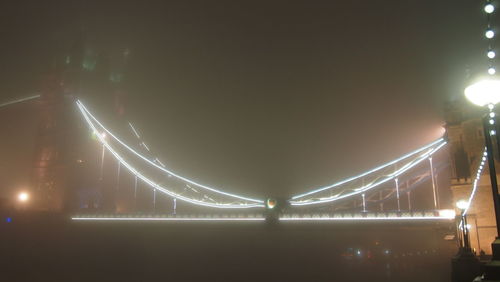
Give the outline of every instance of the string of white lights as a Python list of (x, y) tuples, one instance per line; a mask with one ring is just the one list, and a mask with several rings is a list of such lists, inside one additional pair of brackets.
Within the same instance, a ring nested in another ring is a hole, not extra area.
[(471, 205), (477, 190), (479, 181), (487, 159), (487, 154), (486, 147), (483, 152), (481, 161), (476, 173), (475, 178), (473, 182), (473, 187), (470, 195), (468, 200), (466, 209), (464, 211), (464, 215), (466, 215)]
[(164, 172), (168, 175), (172, 176), (191, 184), (204, 189), (220, 194), (239, 199), (257, 203), (262, 204), (265, 202), (262, 200), (254, 199), (233, 194), (222, 191), (199, 183), (177, 174), (172, 171), (157, 164), (136, 151), (121, 140), (105, 127), (103, 125), (99, 120), (92, 115), (88, 109), (84, 106), (82, 102), (78, 100), (77, 103), (82, 110), (103, 130), (110, 136), (114, 139), (121, 145), (138, 157), (142, 159), (151, 165)]
[(422, 154), (414, 160), (392, 173), (377, 181), (377, 179), (373, 182), (355, 189), (351, 189), (354, 191), (346, 194), (339, 193), (335, 195), (327, 197), (316, 199), (308, 199), (296, 201), (292, 200), (289, 201), (291, 205), (297, 206), (318, 204), (335, 201), (363, 193), (399, 176), (428, 158), (448, 143), (442, 139), (438, 139), (441, 141), (437, 144), (434, 142), (430, 144), (437, 145), (433, 148), (429, 149), (429, 146), (424, 146), (430, 150)]
[[(239, 204), (213, 203), (209, 203), (199, 200), (186, 197), (162, 187), (162, 186), (146, 177), (133, 167), (119, 154), (109, 144), (105, 139), (105, 138), (102, 134), (98, 134), (99, 132), (94, 124), (91, 120), (88, 114), (83, 105), (80, 101), (76, 101), (79, 109), (90, 128), (93, 132), (97, 133), (96, 136), (99, 140), (112, 155), (119, 161), (121, 165), (128, 169), (130, 172), (153, 188), (158, 190), (163, 193), (175, 198), (194, 204), (204, 206), (219, 208), (247, 208), (264, 207), (263, 203), (243, 203)], [(106, 131), (110, 134), (112, 133)]]
[(486, 0), (485, 7), (484, 5), (484, 10), (486, 14), (487, 20), (487, 28), (485, 32), (485, 37), (487, 38), (488, 42), (488, 49), (486, 54), (489, 60), (488, 61), (488, 71), (487, 69), (488, 74), (493, 75), (497, 72), (494, 66), (493, 60), (496, 56), (496, 52), (494, 50), (493, 45), (493, 41), (495, 36), (495, 32), (492, 27), (491, 24), (491, 17), (495, 10), (495, 6), (491, 3), (491, 0)]
[[(488, 74), (492, 76), (496, 74), (496, 69), (494, 65), (494, 60), (496, 57), (496, 53), (493, 46), (494, 39), (496, 35), (495, 31), (491, 24), (491, 20), (492, 16), (496, 9), (491, 0), (486, 0), (485, 2), (484, 11), (486, 14), (487, 23), (487, 27), (484, 35), (487, 39), (488, 43), (488, 48), (486, 54), (488, 58)], [(495, 122), (495, 114), (494, 110), (495, 104), (488, 104), (489, 114), (489, 124), (494, 126)], [(496, 129), (490, 129), (489, 131), (491, 135), (496, 135)]]
[(291, 198), (293, 200), (297, 199), (320, 192), (342, 185), (355, 180), (363, 177), (378, 171), (391, 165), (393, 165), (401, 161), (409, 158), (419, 153), (440, 143), (444, 142), (443, 137), (437, 140), (420, 148), (405, 155), (401, 157), (381, 165), (373, 169), (358, 175), (349, 178), (327, 186), (321, 187), (303, 194), (297, 195)]

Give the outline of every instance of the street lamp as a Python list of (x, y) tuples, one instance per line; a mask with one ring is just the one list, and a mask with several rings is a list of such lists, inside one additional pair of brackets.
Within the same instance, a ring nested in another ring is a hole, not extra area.
[[(487, 106), (490, 113), (483, 116), (483, 126), (486, 149), (485, 154), (488, 160), (491, 187), (494, 205), (497, 233), (496, 239), (492, 244), (492, 261), (488, 263), (484, 266), (484, 275), (481, 281), (500, 280), (500, 211), (500, 205), (498, 191), (492, 136), (497, 136), (496, 125), (496, 115), (494, 111), (495, 105), (500, 102), (500, 80), (491, 78), (478, 81), (472, 84), (465, 89), (465, 97), (474, 104), (482, 107)], [(463, 216), (462, 221), (463, 230), (467, 236), (466, 228), (467, 224)], [(475, 262), (473, 263), (469, 262), (471, 266), (468, 269), (468, 273), (473, 272)], [(500, 141), (497, 137), (497, 144), (500, 150)], [(464, 236), (464, 242), (469, 239)]]
[[(473, 103), (482, 107), (487, 106), (489, 110), (489, 114), (482, 116), (483, 127), (486, 149), (482, 161), (484, 161), (487, 156), (489, 169), (492, 194), (493, 198), (497, 231), (497, 236), (495, 240), (492, 244), (492, 250), (493, 254), (492, 261), (484, 265), (484, 276), (471, 279), (474, 273), (480, 274), (479, 262), (470, 249), (466, 219), (465, 215), (467, 211), (470, 200), (466, 203), (461, 201), (457, 203), (457, 207), (462, 210), (461, 215), (462, 229), (464, 236), (464, 248), (461, 248), (458, 255), (452, 260), (452, 281), (500, 281), (500, 207), (496, 175), (494, 155), (492, 136), (497, 136), (496, 123), (496, 115), (494, 111), (495, 105), (500, 102), (500, 80), (494, 78), (496, 71), (494, 67), (493, 60), (496, 56), (495, 51), (491, 48), (495, 36), (495, 32), (491, 27), (491, 14), (496, 10), (491, 0), (487, 0), (484, 9), (487, 15), (487, 28), (484, 35), (488, 40), (488, 72), (489, 78), (483, 78), (467, 87), (464, 92), (467, 99)], [(476, 177), (476, 181), (480, 178), (481, 167)], [(500, 139), (497, 138), (497, 146), (500, 151)]]
[(461, 211), (461, 220), (459, 224), (459, 228), (462, 230), (463, 242), (463, 247), (465, 252), (470, 252), (471, 250), (469, 237), (469, 233), (466, 215), (465, 211), (467, 210), (469, 206), (469, 202), (465, 200), (461, 200), (456, 203), (457, 208)]
[(474, 104), (480, 106), (494, 105), (500, 102), (500, 81), (496, 79), (484, 79), (472, 84), (465, 89), (465, 95), (468, 100)]
[(497, 229), (497, 239), (500, 234), (500, 205), (498, 195), (498, 187), (497, 182), (493, 146), (492, 135), (496, 135), (496, 131), (494, 130), (496, 121), (495, 114), (493, 110), (495, 105), (500, 101), (500, 80), (494, 79), (483, 79), (469, 86), (465, 89), (465, 97), (474, 104), (484, 107), (484, 106), (488, 106), (490, 113), (483, 117), (483, 128), (485, 137), (486, 153), (488, 160), (490, 176), (494, 205)]
[(16, 199), (18, 203), (18, 205), (17, 205), (19, 210), (24, 210), (27, 208), (29, 200), (30, 200), (30, 195), (28, 192), (22, 191), (16, 195)]
[(17, 198), (19, 202), (24, 203), (28, 201), (29, 199), (29, 194), (25, 192), (22, 192), (18, 194)]

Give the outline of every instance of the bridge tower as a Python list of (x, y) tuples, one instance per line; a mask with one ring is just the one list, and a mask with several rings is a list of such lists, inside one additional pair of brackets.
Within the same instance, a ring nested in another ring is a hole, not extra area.
[[(449, 142), (450, 161), (451, 167), (451, 177), (450, 186), (453, 197), (453, 202), (469, 198), (473, 188), (473, 182), (477, 169), (482, 158), (485, 144), (484, 142), (483, 127), (481, 117), (485, 113), (476, 107), (471, 106), (462, 95), (459, 99), (447, 103), (444, 111)], [(491, 242), (495, 239), (496, 233), (493, 202), (487, 168), (485, 168), (478, 184), (474, 199), (469, 210), (468, 215), (471, 225), (471, 244), (478, 254), (480, 250), (484, 250), (487, 254), (491, 253)]]
[(32, 187), (34, 195), (35, 207), (40, 210), (51, 211), (60, 211), (74, 208), (76, 200), (75, 194), (79, 184), (84, 183), (84, 176), (88, 176), (84, 171), (84, 163), (83, 158), (85, 147), (80, 145), (86, 137), (81, 135), (87, 131), (82, 129), (82, 123), (77, 119), (74, 93), (78, 93), (83, 57), (83, 37), (81, 36), (70, 48), (68, 54), (63, 54), (54, 58), (52, 69), (46, 74), (42, 76), (39, 86), (40, 98), (38, 102), (38, 129), (32, 173)]
[(41, 96), (39, 101), (38, 134), (36, 142), (35, 154), (32, 181), (32, 186), (34, 190), (34, 198), (36, 207), (41, 210), (54, 211), (60, 211), (66, 208), (68, 197), (68, 187), (69, 181), (73, 174), (71, 170), (72, 163), (75, 159), (73, 148), (75, 136), (72, 136), (74, 123), (73, 102), (72, 98), (64, 95), (63, 87), (60, 75), (54, 74), (49, 74), (42, 79)]
[[(124, 72), (130, 51), (126, 49), (117, 55), (109, 56), (104, 52), (97, 53), (87, 46), (85, 33), (82, 31), (66, 52), (55, 57), (53, 71), (43, 77), (40, 88), (41, 96), (39, 100), (38, 135), (36, 143), (32, 180), (32, 185), (37, 208), (44, 210), (60, 211), (64, 209), (104, 209), (110, 211), (114, 211), (116, 207), (116, 200), (115, 190), (110, 182), (99, 180), (99, 165), (101, 154), (95, 153), (100, 150), (99, 144), (89, 136), (88, 131), (77, 112), (75, 100), (83, 95), (89, 99), (98, 99), (99, 103), (113, 109), (115, 114), (119, 116), (124, 115), (125, 111), (123, 104), (124, 93), (122, 87)], [(89, 97), (81, 93), (93, 93), (108, 94), (97, 97)]]

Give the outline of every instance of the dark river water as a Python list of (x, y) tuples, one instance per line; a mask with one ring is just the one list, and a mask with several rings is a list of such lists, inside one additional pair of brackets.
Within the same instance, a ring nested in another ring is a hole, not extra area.
[(1, 281), (375, 281), (414, 281), (441, 282), (450, 280), (450, 258), (456, 251), (456, 242), (443, 240), (445, 235), (452, 233), (451, 224), (346, 223), (292, 223), (268, 224), (264, 222), (207, 222), (203, 223), (183, 222), (130, 223), (126, 222), (72, 222), (63, 217), (25, 216), (12, 216), (12, 221), (7, 223), (4, 216), (0, 225)]

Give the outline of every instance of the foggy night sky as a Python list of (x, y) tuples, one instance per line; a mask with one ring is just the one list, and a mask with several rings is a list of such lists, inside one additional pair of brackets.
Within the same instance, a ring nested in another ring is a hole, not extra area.
[[(466, 0), (338, 1), (48, 1), (4, 1), (0, 6), (0, 102), (29, 95), (37, 90), (37, 77), (47, 70), (54, 55), (64, 53), (83, 27), (90, 46), (97, 52), (118, 53), (127, 48), (131, 51), (123, 86), (126, 93), (126, 111), (151, 147), (168, 167), (181, 174), (228, 191), (261, 198), (271, 195), (288, 196), (356, 174), (423, 145), (439, 137), (444, 101), (463, 96), (467, 67), (486, 69), (486, 42), (482, 36), (486, 24), (481, 1)], [(29, 183), (35, 128), (34, 107), (17, 106), (0, 110), (0, 128), (2, 132), (0, 170), (0, 196)], [(112, 121), (113, 116), (99, 111), (98, 115)], [(93, 95), (89, 106), (100, 100)]]

